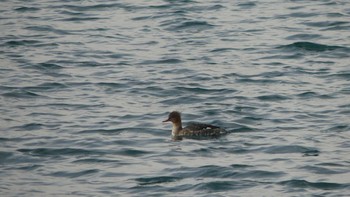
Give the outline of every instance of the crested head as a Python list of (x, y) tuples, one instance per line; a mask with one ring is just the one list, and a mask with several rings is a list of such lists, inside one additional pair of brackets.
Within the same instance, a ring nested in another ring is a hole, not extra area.
[(169, 112), (168, 119), (163, 121), (164, 122), (172, 121), (170, 122), (174, 123), (181, 123), (181, 116), (180, 112), (176, 111), (172, 111), (170, 114)]
[(171, 112), (168, 116), (168, 119), (167, 119), (162, 122), (170, 122), (168, 121), (172, 122), (173, 127), (172, 130), (172, 136), (178, 136), (179, 133), (182, 129), (181, 116), (180, 112), (176, 111)]

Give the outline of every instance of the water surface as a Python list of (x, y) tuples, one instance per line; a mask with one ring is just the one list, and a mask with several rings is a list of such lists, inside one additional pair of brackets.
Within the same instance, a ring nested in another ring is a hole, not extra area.
[[(3, 0), (0, 7), (0, 131), (0, 196), (225, 196), (347, 196), (350, 190), (350, 118), (350, 21), (350, 3), (344, 0), (300, 1), (210, 1), (204, 2), (188, 0), (174, 1), (109, 1)], [(184, 122), (201, 121), (224, 127), (232, 133), (217, 139), (172, 141), (170, 135), (171, 125), (161, 123), (172, 109), (182, 111)]]

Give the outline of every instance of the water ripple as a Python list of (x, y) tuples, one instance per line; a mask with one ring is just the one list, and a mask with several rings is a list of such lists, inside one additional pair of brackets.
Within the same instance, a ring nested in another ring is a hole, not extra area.
[(289, 180), (287, 181), (283, 181), (279, 183), (282, 185), (287, 186), (291, 188), (314, 188), (324, 190), (325, 190), (344, 189), (350, 186), (347, 184), (343, 184), (327, 182), (309, 182), (305, 180)]
[(56, 172), (49, 174), (49, 176), (58, 177), (62, 177), (75, 178), (83, 176), (85, 176), (97, 173), (100, 171), (96, 169), (88, 169), (90, 170), (85, 170), (77, 172), (70, 172), (62, 171)]
[(28, 7), (25, 6), (17, 8), (16, 7), (15, 11), (22, 12), (33, 12), (41, 10), (39, 9), (41, 8), (33, 7)]
[[(141, 196), (227, 196), (231, 195), (244, 196), (268, 195), (273, 196), (346, 196), (349, 185), (348, 176), (350, 167), (349, 156), (350, 77), (349, 60), (349, 1), (198, 1), (194, 0), (132, 1), (83, 1), (59, 0), (43, 1), (3, 0), (0, 9), (1, 16), (0, 53), (0, 169), (1, 179), (0, 192), (2, 196)], [(176, 141), (171, 138), (171, 124), (162, 124), (172, 110), (182, 111), (183, 127), (194, 120), (223, 127), (229, 132), (219, 138), (190, 138)]]
[(311, 147), (307, 147), (295, 145), (289, 145), (285, 146), (272, 146), (264, 149), (266, 153), (275, 154), (282, 154), (297, 153), (301, 153), (305, 155), (306, 156), (318, 156), (318, 155), (320, 152), (316, 149)]
[(92, 150), (81, 149), (73, 148), (36, 148), (34, 149), (18, 149), (17, 151), (34, 156), (44, 157), (59, 156), (80, 155), (100, 155), (106, 153), (102, 151)]
[(296, 42), (291, 44), (282, 46), (280, 48), (296, 50), (314, 51), (316, 52), (331, 51), (340, 49), (344, 50), (348, 50), (348, 48), (340, 46), (336, 46), (326, 45), (316, 43), (308, 42)]
[(134, 179), (141, 185), (145, 185), (158, 184), (162, 183), (173, 182), (179, 180), (179, 178), (178, 177), (166, 176), (161, 176), (159, 177), (154, 177), (140, 178)]

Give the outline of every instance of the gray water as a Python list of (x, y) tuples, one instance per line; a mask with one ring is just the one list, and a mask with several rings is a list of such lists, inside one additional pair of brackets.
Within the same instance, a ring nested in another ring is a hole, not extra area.
[[(346, 0), (326, 0), (312, 1), (290, 0), (242, 1), (202, 1), (182, 0), (178, 1), (94, 0), (69, 1), (47, 0), (1, 0), (0, 12), (0, 196), (348, 196), (350, 192), (350, 57), (350, 2)], [(195, 121), (209, 123), (226, 128), (230, 133), (219, 138), (202, 140), (186, 139), (179, 141), (171, 141), (171, 125), (162, 123), (172, 109), (182, 111), (183, 122)]]

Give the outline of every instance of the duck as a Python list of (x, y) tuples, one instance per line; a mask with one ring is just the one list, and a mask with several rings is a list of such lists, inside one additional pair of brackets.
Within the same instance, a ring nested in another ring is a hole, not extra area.
[(220, 127), (208, 124), (202, 123), (193, 122), (188, 124), (187, 126), (183, 128), (182, 126), (181, 113), (177, 111), (174, 111), (170, 112), (167, 119), (162, 122), (171, 122), (173, 127), (172, 128), (172, 137), (176, 139), (182, 139), (182, 137), (218, 137), (227, 133), (227, 132), (224, 128), (220, 128)]

